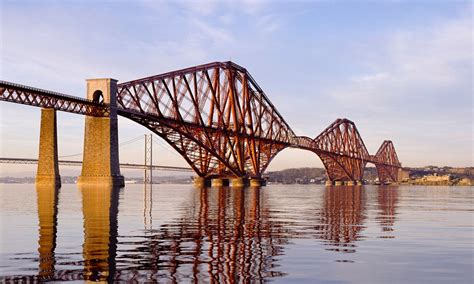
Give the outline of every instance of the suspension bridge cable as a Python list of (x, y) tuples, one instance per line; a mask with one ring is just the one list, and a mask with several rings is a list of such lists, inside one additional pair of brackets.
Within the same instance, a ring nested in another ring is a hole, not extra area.
[(168, 145), (163, 145), (160, 140), (159, 140), (153, 136), (152, 135), (152, 140), (155, 144), (164, 149), (170, 153), (176, 156), (177, 157), (183, 158), (177, 153), (175, 152), (177, 151), (172, 151), (166, 146)]
[(83, 154), (82, 152), (80, 153), (67, 155), (63, 155), (58, 157), (59, 158), (64, 158), (68, 157), (79, 156)]
[(142, 135), (140, 135), (136, 137), (129, 140), (123, 142), (118, 145), (121, 146), (125, 144), (130, 142), (131, 143), (139, 140), (144, 138), (144, 136)]
[[(119, 144), (119, 147), (125, 146), (129, 144), (131, 144), (142, 139), (143, 139), (143, 135), (139, 135), (141, 136), (138, 136), (123, 142)], [(79, 156), (83, 154), (83, 152), (79, 153), (73, 154), (59, 156), (58, 158), (63, 158), (70, 157)]]
[(120, 147), (131, 144), (135, 142), (139, 141), (143, 139), (143, 136), (139, 136), (141, 137), (137, 137), (133, 139), (131, 139), (127, 141), (120, 143), (119, 146)]

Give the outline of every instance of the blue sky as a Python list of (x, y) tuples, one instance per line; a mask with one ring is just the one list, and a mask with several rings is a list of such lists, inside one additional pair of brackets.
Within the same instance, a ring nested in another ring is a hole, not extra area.
[[(473, 60), (472, 15), (472, 1), (394, 1), (245, 1), (241, 2), (211, 1), (1, 1), (1, 79), (80, 96), (85, 96), (85, 78), (110, 77), (124, 81), (209, 62), (231, 60), (247, 68), (297, 134), (314, 137), (338, 117), (347, 117), (355, 122), (370, 152), (374, 154), (384, 139), (392, 139), (404, 166), (442, 165), (473, 166), (473, 139), (472, 66)], [(0, 156), (37, 157), (40, 109), (1, 102), (0, 127), (1, 135)], [(84, 117), (60, 112), (58, 118), (59, 156), (82, 152)], [(269, 170), (305, 166), (322, 166), (319, 157), (300, 150), (284, 150), (270, 165)], [(184, 160), (163, 143), (155, 151), (155, 164), (185, 165)], [(119, 119), (120, 142), (148, 132), (145, 128), (124, 119)], [(142, 162), (143, 145), (139, 143), (121, 150), (121, 161), (126, 162)], [(28, 170), (1, 166), (3, 173)]]

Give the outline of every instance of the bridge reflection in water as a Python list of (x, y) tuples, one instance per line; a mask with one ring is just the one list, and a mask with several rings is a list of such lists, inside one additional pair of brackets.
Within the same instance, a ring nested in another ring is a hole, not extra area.
[(58, 199), (59, 187), (51, 186), (43, 186), (37, 185), (36, 187), (39, 225), (39, 238), (38, 242), (39, 246), (38, 250), (39, 254), (39, 265), (38, 278), (41, 280), (48, 280), (54, 278), (55, 264), (55, 253), (57, 230)]
[(84, 270), (84, 278), (88, 280), (95, 281), (113, 280), (115, 276), (116, 268), (117, 238), (118, 206), (119, 188), (114, 188), (110, 186), (82, 186), (80, 189), (82, 196), (82, 203), (84, 222), (84, 243), (83, 248)]
[(366, 198), (364, 189), (359, 186), (336, 186), (325, 188), (323, 207), (321, 211), (319, 223), (324, 225), (316, 227), (317, 236), (321, 239), (325, 241), (325, 244), (333, 247), (326, 250), (349, 252), (355, 252), (355, 242), (361, 238), (360, 233), (365, 228), (363, 224), (365, 219), (366, 203)]
[(66, 270), (59, 271), (55, 270), (56, 258), (55, 253), (57, 234), (57, 221), (59, 188), (52, 186), (37, 186), (37, 195), (39, 226), (39, 266), (38, 275), (35, 280), (45, 281), (56, 280), (75, 280), (82, 279), (94, 281), (109, 281), (114, 279), (117, 247), (117, 236), (118, 196), (121, 189), (104, 186), (89, 186), (80, 188), (82, 200), (84, 227), (83, 260), (83, 271), (76, 269), (65, 271)]
[[(245, 275), (255, 280), (262, 280), (266, 278), (282, 275), (282, 273), (273, 269), (274, 257), (282, 253), (282, 245), (288, 242), (281, 225), (271, 223), (268, 211), (261, 212), (261, 188), (255, 188), (247, 189), (222, 187), (224, 188), (203, 188), (195, 190), (191, 208), (176, 222), (162, 226), (156, 230), (152, 230), (145, 236), (144, 240), (133, 243), (140, 253), (131, 252), (120, 255), (118, 262), (126, 262), (133, 266), (118, 271), (116, 278), (125, 280), (168, 279), (173, 282), (178, 282), (186, 279), (195, 281), (218, 282), (232, 282), (236, 281)], [(145, 215), (145, 226), (149, 217)]]
[(370, 192), (377, 194), (369, 197), (364, 187), (326, 187), (320, 195), (322, 199), (315, 203), (311, 212), (319, 212), (309, 217), (306, 208), (291, 213), (304, 215), (299, 220), (279, 219), (272, 207), (269, 188), (198, 188), (194, 190), (190, 206), (179, 216), (155, 229), (152, 226), (152, 185), (147, 185), (143, 191), (144, 204), (143, 209), (144, 234), (125, 238), (118, 237), (118, 214), (120, 189), (109, 187), (81, 187), (79, 191), (82, 199), (84, 234), (82, 261), (78, 263), (63, 263), (55, 257), (58, 205), (58, 188), (37, 188), (39, 226), (39, 271), (36, 280), (62, 280), (81, 279), (94, 281), (129, 280), (143, 281), (160, 279), (175, 283), (184, 280), (199, 282), (214, 282), (261, 281), (285, 275), (284, 267), (278, 265), (279, 256), (285, 255), (285, 245), (295, 238), (315, 239), (321, 241), (324, 249), (341, 253), (356, 253), (356, 244), (364, 238), (362, 234), (368, 218), (367, 208), (370, 201), (378, 204), (375, 221), (379, 223), (384, 237), (391, 238), (396, 215), (397, 189), (389, 187)]
[(381, 227), (384, 234), (379, 237), (381, 238), (394, 238), (393, 234), (390, 234), (394, 231), (393, 227), (396, 220), (396, 216), (397, 214), (396, 209), (398, 201), (398, 186), (393, 186), (391, 187), (383, 187), (379, 188), (378, 193), (378, 197), (379, 213), (376, 219), (379, 223)]

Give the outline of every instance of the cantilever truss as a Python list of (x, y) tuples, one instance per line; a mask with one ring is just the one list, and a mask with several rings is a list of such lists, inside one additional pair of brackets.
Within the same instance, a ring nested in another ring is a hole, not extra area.
[(351, 180), (353, 181), (362, 180), (365, 167), (369, 157), (369, 154), (355, 125), (352, 121), (345, 119), (338, 119), (328, 127), (319, 135), (314, 139), (316, 144), (313, 150), (321, 159), (326, 169), (329, 180)]
[[(388, 140), (384, 142), (375, 156), (369, 154), (354, 123), (346, 119), (338, 119), (314, 139), (302, 136), (297, 137), (246, 69), (231, 62), (217, 62), (118, 84), (117, 103), (118, 114), (128, 118), (148, 128), (161, 137), (180, 153), (198, 175), (204, 177), (260, 177), (276, 154), (286, 147), (293, 147), (312, 151), (320, 157), (327, 171), (328, 179), (334, 181), (357, 181), (362, 179), (366, 163), (370, 162), (376, 165), (380, 181), (397, 181), (397, 171), (401, 166), (392, 143)], [(62, 94), (7, 82), (0, 81), (0, 100), (92, 116), (108, 116), (111, 109), (108, 105)]]
[(124, 83), (118, 85), (118, 113), (147, 127), (165, 140), (183, 156), (199, 176), (223, 176), (260, 177), (274, 156), (285, 147), (290, 146), (290, 139), (295, 136), (293, 132), (257, 84), (245, 69), (231, 62), (209, 64)]
[(393, 145), (391, 141), (384, 141), (375, 156), (370, 155), (354, 123), (347, 119), (338, 119), (330, 125), (319, 135), (313, 140), (306, 137), (297, 137), (295, 141), (296, 147), (312, 151), (320, 157), (326, 169), (328, 179), (332, 181), (362, 181), (365, 167), (368, 162), (375, 164), (378, 172), (379, 180), (382, 182), (398, 181), (398, 171), (401, 167)]
[[(366, 162), (381, 163), (370, 156), (354, 123), (346, 119), (338, 119), (314, 139), (295, 135), (291, 129), (247, 71), (243, 68), (231, 62), (217, 62), (119, 84), (118, 98), (119, 114), (127, 117), (147, 127), (164, 139), (183, 156), (200, 177), (218, 176), (260, 177), (272, 159), (278, 152), (287, 147), (293, 147), (305, 149), (315, 152), (322, 160), (330, 180), (351, 181), (362, 180)], [(393, 165), (398, 169), (401, 165)]]
[(399, 161), (394, 147), (392, 141), (385, 140), (382, 144), (373, 158), (373, 162), (376, 166), (377, 171), (380, 182), (394, 181), (398, 181), (398, 171), (402, 164)]

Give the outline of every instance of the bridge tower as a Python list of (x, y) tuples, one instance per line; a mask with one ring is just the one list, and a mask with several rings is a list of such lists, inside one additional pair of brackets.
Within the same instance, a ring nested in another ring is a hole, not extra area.
[(110, 108), (109, 114), (104, 117), (100, 117), (86, 116), (85, 121), (84, 141), (83, 162), (81, 175), (78, 179), (78, 184), (88, 184), (93, 185), (98, 184), (124, 186), (124, 177), (120, 174), (118, 142), (117, 107), (116, 99), (117, 91), (117, 81), (108, 77), (103, 79), (91, 79), (87, 80), (87, 99), (94, 101), (96, 103), (101, 103), (108, 104)]
[(152, 134), (145, 134), (145, 153), (144, 160), (145, 164), (144, 179), (144, 184), (153, 184), (152, 177)]

